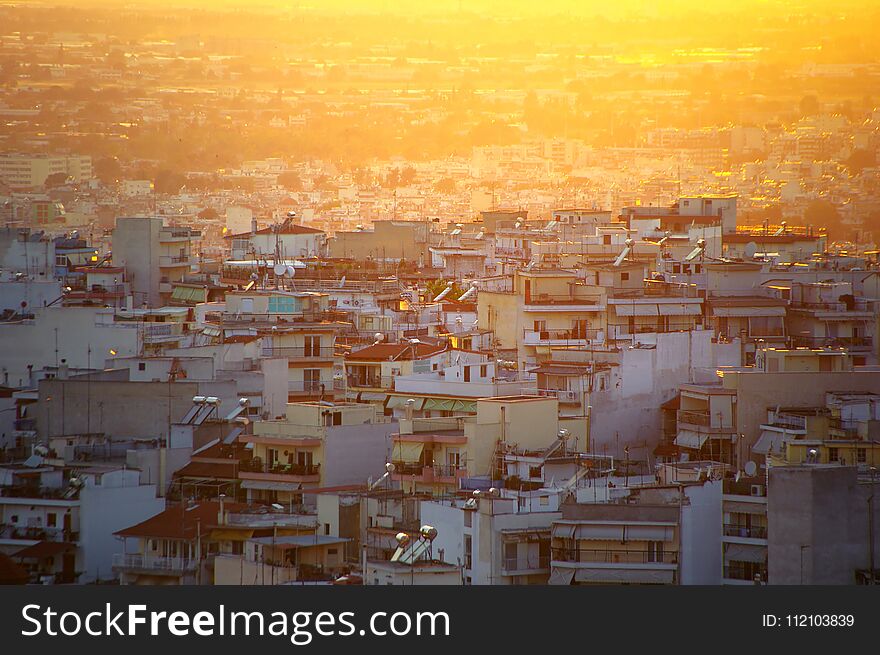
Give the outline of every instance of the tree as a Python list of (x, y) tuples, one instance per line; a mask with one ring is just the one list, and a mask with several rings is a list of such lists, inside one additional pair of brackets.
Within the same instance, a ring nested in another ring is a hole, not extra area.
[(842, 238), (843, 227), (841, 221), (841, 217), (836, 207), (830, 201), (823, 199), (818, 199), (811, 202), (806, 209), (804, 215), (804, 222), (816, 228), (826, 228), (830, 236), (837, 238)]
[(877, 162), (875, 153), (871, 151), (863, 149), (855, 149), (846, 161), (846, 165), (852, 175), (858, 175), (866, 168), (870, 168), (876, 166)]
[(44, 188), (53, 188), (61, 186), (65, 184), (68, 178), (68, 174), (61, 172), (51, 174), (47, 177), (44, 183)]
[(113, 157), (106, 157), (97, 160), (94, 165), (93, 170), (96, 177), (103, 183), (107, 185), (115, 183), (122, 175), (122, 168), (117, 158)]
[(156, 193), (165, 194), (177, 194), (186, 181), (185, 177), (180, 173), (166, 169), (163, 169), (158, 171), (154, 180), (154, 189)]
[(801, 100), (799, 106), (801, 117), (813, 116), (818, 115), (821, 110), (820, 104), (816, 95), (806, 95)]
[(299, 191), (303, 190), (303, 184), (299, 175), (294, 171), (286, 171), (277, 176), (277, 183), (288, 191)]
[(456, 187), (455, 180), (449, 177), (445, 177), (437, 181), (434, 185), (434, 189), (437, 193), (446, 194), (451, 194), (455, 192)]

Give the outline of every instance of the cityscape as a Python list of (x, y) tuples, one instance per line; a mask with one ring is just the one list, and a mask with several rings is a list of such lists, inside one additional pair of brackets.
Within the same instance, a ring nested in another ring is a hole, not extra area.
[(191, 2), (88, 0), (74, 3), (0, 2), (0, 585), (758, 585), (874, 585), (880, 579), (880, 221), (880, 6), (861, 1), (619, 2), (436, 1)]

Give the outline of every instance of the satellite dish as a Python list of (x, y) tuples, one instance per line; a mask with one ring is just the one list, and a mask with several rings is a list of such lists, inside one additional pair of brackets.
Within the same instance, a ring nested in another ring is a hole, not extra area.
[(286, 276), (292, 278), (294, 277), (296, 273), (296, 268), (292, 265), (288, 265), (286, 268)]
[(748, 242), (744, 248), (744, 254), (746, 259), (753, 259), (758, 249), (758, 245), (754, 242)]
[(287, 266), (283, 264), (279, 263), (273, 266), (273, 271), (276, 277), (280, 277), (285, 274), (287, 270)]
[(757, 471), (757, 464), (753, 461), (748, 461), (744, 467), (745, 473), (750, 477), (755, 475)]

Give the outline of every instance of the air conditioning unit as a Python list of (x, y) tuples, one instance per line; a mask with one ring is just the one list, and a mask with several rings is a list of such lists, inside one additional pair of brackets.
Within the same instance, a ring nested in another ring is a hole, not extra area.
[(751, 496), (760, 497), (765, 496), (765, 486), (758, 484), (752, 484), (751, 487)]

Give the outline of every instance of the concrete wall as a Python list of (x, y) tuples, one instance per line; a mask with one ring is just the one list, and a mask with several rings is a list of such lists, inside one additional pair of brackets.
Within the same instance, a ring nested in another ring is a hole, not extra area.
[(721, 539), (722, 509), (722, 481), (713, 481), (698, 485), (692, 485), (683, 488), (686, 498), (681, 511), (680, 556), (680, 585), (717, 585), (721, 582), (722, 560)]
[(322, 468), (322, 486), (332, 486), (354, 484), (364, 484), (369, 477), (376, 479), (385, 472), (385, 464), (390, 461), (391, 451), (391, 434), (398, 431), (398, 423), (380, 423), (349, 426), (340, 426), (328, 428), (325, 442), (324, 461)]
[(112, 555), (120, 550), (119, 542), (112, 533), (143, 521), (161, 512), (164, 508), (164, 501), (155, 496), (155, 487), (138, 485), (136, 472), (128, 472), (135, 473), (134, 482), (126, 481), (132, 486), (125, 486), (121, 484), (110, 486), (87, 486), (80, 491), (80, 538), (83, 554), (83, 573), (78, 582), (85, 583), (100, 579), (113, 578), (112, 567)]
[(81, 378), (65, 380), (41, 380), (39, 386), (39, 406), (34, 410), (39, 437), (101, 432), (113, 437), (155, 438), (168, 436), (171, 422), (180, 420), (192, 406), (192, 397), (196, 395), (213, 395), (221, 398), (220, 415), (226, 415), (237, 405), (234, 381), (212, 383), (182, 382), (169, 383), (155, 382), (123, 382), (96, 380), (89, 382)]
[(145, 301), (152, 306), (160, 305), (159, 284), (160, 279), (159, 258), (160, 254), (159, 233), (163, 223), (162, 218), (152, 217), (143, 217), (129, 218), (118, 218), (113, 235), (112, 248), (114, 265), (124, 266), (134, 295), (134, 306), (139, 306)]
[(760, 436), (760, 424), (766, 422), (768, 408), (783, 407), (817, 407), (825, 405), (825, 394), (830, 391), (870, 392), (880, 393), (880, 375), (875, 371), (857, 370), (852, 371), (824, 373), (811, 372), (807, 373), (791, 372), (774, 373), (745, 371), (726, 373), (723, 382), (725, 387), (737, 389), (737, 429), (743, 436), (743, 452), (747, 452)]
[(128, 323), (124, 326), (112, 323), (113, 309), (89, 307), (54, 307), (36, 310), (34, 320), (12, 323), (0, 323), (0, 358), (9, 373), (9, 385), (20, 386), (27, 383), (27, 366), (32, 364), (35, 371), (47, 366), (54, 366), (65, 358), (70, 368), (101, 367), (112, 348), (120, 355), (135, 355), (138, 351), (139, 338), (135, 323)]
[[(866, 499), (870, 492), (870, 485), (857, 484), (857, 468), (831, 465), (808, 466), (772, 467), (769, 473), (768, 506), (768, 583), (776, 584), (855, 584), (855, 570), (868, 568), (868, 506)], [(873, 504), (875, 568), (880, 560), (880, 508), (877, 502)]]

